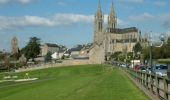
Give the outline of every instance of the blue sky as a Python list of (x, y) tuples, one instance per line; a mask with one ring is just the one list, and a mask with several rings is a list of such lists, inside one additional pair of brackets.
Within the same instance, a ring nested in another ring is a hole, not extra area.
[[(98, 4), (98, 0), (0, 0), (0, 50), (4, 49), (10, 52), (10, 41), (12, 37), (16, 36), (19, 41), (19, 47), (21, 48), (26, 45), (29, 40), (29, 38), (35, 36), (41, 39), (42, 43), (55, 43), (65, 45), (68, 47), (71, 47), (77, 44), (87, 43), (92, 42), (93, 38), (93, 29), (94, 15), (96, 12)], [(141, 30), (143, 34), (152, 31), (153, 37), (158, 37), (160, 33), (164, 33), (169, 34), (170, 32), (170, 8), (167, 6), (170, 5), (170, 0), (113, 0), (115, 9), (118, 19), (118, 27), (122, 28), (134, 26)], [(109, 13), (111, 4), (111, 0), (101, 0), (102, 10), (106, 17)]]

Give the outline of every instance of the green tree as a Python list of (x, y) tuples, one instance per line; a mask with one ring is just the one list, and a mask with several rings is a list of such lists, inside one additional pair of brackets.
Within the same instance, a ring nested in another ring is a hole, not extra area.
[(150, 54), (149, 56), (150, 52), (149, 51), (149, 47), (146, 47), (142, 49), (143, 58), (146, 60), (150, 58)]
[(19, 60), (19, 59), (21, 56), (20, 50), (18, 48), (18, 53), (12, 54), (10, 57), (14, 60)]
[(41, 50), (40, 45), (40, 39), (36, 37), (31, 37), (29, 42), (28, 43), (22, 50), (22, 51), (28, 60), (29, 59), (31, 58), (34, 62), (34, 58), (36, 58), (40, 53), (40, 48)]
[(8, 58), (6, 54), (4, 57), (4, 62), (5, 66), (8, 70), (9, 72), (10, 70), (10, 65), (9, 56)]
[(45, 62), (50, 62), (52, 59), (51, 55), (53, 54), (50, 52), (49, 51), (45, 57)]
[(137, 42), (133, 48), (133, 52), (134, 50), (135, 56), (137, 56), (139, 58), (141, 57), (137, 54), (140, 53), (141, 53), (142, 49), (142, 47), (139, 41), (138, 44)]
[(113, 60), (118, 61), (118, 58), (121, 53), (122, 55), (122, 52), (116, 52), (110, 56), (110, 59), (115, 59)]
[(167, 41), (167, 44), (170, 45), (170, 36)]
[(26, 65), (27, 64), (27, 60), (25, 56), (24, 55), (23, 53), (22, 55), (19, 59), (19, 62), (21, 67)]
[(167, 41), (166, 48), (166, 52), (167, 58), (170, 58), (170, 36)]
[(133, 49), (136, 55), (137, 53), (142, 51), (142, 47), (140, 43), (138, 43), (140, 42), (136, 43), (134, 47), (133, 48)]
[(153, 59), (157, 59), (161, 58), (162, 54), (161, 52), (161, 48), (157, 47), (153, 47), (152, 52)]
[(3, 60), (4, 60), (5, 54), (1, 53), (0, 54), (0, 61)]
[(160, 58), (164, 59), (169, 58), (170, 58), (170, 38), (169, 37), (167, 41), (166, 42), (166, 44), (165, 42), (161, 48), (160, 53), (158, 53), (162, 56)]

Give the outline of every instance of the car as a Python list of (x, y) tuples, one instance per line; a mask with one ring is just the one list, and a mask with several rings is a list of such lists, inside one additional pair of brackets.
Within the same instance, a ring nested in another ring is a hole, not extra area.
[(146, 72), (146, 70), (145, 66), (140, 66), (140, 69), (139, 70), (143, 72)]
[(135, 65), (133, 68), (134, 71), (139, 71), (140, 69), (140, 65)]
[(121, 67), (125, 67), (124, 68), (128, 66), (126, 64), (122, 64)]
[(162, 76), (167, 76), (168, 66), (169, 65), (163, 64), (158, 64), (154, 66), (153, 68), (153, 72), (154, 74), (164, 77)]
[(147, 73), (151, 74), (151, 67), (148, 67), (146, 70)]

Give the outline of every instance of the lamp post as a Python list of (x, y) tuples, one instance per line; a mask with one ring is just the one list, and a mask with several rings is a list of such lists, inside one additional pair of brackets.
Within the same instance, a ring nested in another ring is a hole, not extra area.
[[(153, 72), (153, 63), (152, 60), (153, 62), (152, 58), (153, 54), (152, 55), (153, 44), (151, 39), (150, 41), (150, 62), (151, 72)], [(161, 45), (157, 46), (153, 46), (156, 47), (162, 47), (162, 46), (164, 43), (165, 39), (165, 35), (163, 34), (162, 33), (159, 37), (159, 38), (161, 41)]]

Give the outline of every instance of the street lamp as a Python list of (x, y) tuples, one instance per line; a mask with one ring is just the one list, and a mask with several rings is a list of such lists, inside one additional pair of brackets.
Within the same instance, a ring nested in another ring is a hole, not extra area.
[[(153, 44), (151, 39), (150, 44), (150, 60), (151, 72), (153, 72), (153, 68), (152, 57), (152, 50)], [(159, 38), (161, 41), (161, 45), (155, 46), (153, 47), (162, 47), (163, 43), (164, 45), (165, 38), (165, 34), (161, 34), (159, 37)]]

